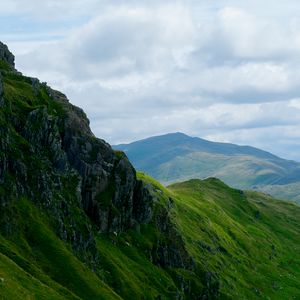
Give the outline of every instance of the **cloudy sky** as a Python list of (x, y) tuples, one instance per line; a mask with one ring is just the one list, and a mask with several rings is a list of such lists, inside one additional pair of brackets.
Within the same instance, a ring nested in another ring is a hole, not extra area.
[(6, 43), (16, 56), (16, 67), (25, 74), (35, 77), (64, 92), (73, 103), (83, 108), (88, 115), (94, 133), (112, 144), (131, 141), (154, 135), (177, 131), (212, 140), (252, 145), (272, 152), (283, 157), (300, 161), (300, 40), (300, 4), (298, 0), (234, 0), (230, 1), (220, 0), (184, 1), (82, 0), (0, 0), (0, 40)]

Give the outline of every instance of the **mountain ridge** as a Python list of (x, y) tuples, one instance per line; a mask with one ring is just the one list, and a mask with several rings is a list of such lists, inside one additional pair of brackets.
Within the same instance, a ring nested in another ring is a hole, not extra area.
[(280, 159), (287, 161), (293, 162), (297, 162), (295, 161), (282, 158), (268, 151), (260, 149), (259, 148), (248, 145), (240, 145), (232, 143), (219, 142), (215, 142), (198, 137), (192, 136), (190, 136), (182, 132), (173, 132), (175, 133), (170, 133), (159, 135), (153, 136), (136, 141), (135, 141), (128, 143), (119, 143), (121, 144), (112, 145), (112, 147), (124, 147), (137, 144), (141, 142), (150, 142), (159, 138), (164, 139), (168, 137), (171, 137), (171, 141), (177, 141), (184, 142), (184, 140), (188, 141), (193, 140), (206, 145), (214, 145), (227, 146), (236, 149), (254, 150), (258, 152), (263, 156), (265, 156)]
[[(173, 133), (164, 135), (157, 136), (126, 144), (114, 145), (113, 147), (124, 151), (137, 169), (148, 173), (155, 178), (167, 184), (178, 181), (194, 178), (218, 177), (223, 180), (228, 184), (237, 188), (256, 189), (266, 192), (270, 192), (273, 196), (284, 197), (282, 186), (286, 186), (289, 192), (288, 199), (300, 201), (299, 193), (300, 191), (300, 163), (292, 160), (286, 160), (266, 151), (250, 146), (241, 146), (229, 143), (221, 143), (208, 141), (197, 137), (190, 137), (182, 133)], [(291, 190), (297, 185), (294, 194)]]

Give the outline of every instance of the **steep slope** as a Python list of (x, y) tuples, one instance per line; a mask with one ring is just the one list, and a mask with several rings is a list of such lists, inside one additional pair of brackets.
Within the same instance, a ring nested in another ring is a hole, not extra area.
[(174, 184), (169, 187), (175, 203), (176, 211), (175, 217), (186, 242), (188, 249), (200, 266), (213, 272), (220, 280), (221, 292), (224, 298), (227, 296), (231, 299), (300, 299), (300, 227), (299, 223), (300, 207), (295, 204), (276, 200), (257, 192), (244, 192), (230, 188), (217, 179), (211, 178), (203, 181), (199, 180), (191, 180), (186, 182)]
[(193, 138), (181, 133), (174, 133), (150, 138), (128, 144), (124, 144), (113, 146), (116, 149), (124, 151), (137, 169), (146, 172), (155, 178), (167, 184), (173, 182), (196, 178), (216, 177), (221, 179), (231, 186), (244, 189), (256, 189), (267, 192), (277, 197), (300, 201), (300, 163), (282, 159), (270, 153), (248, 146), (240, 146), (232, 144), (211, 142), (198, 138)]
[(92, 134), (87, 117), (82, 110), (72, 105), (62, 93), (53, 90), (36, 79), (24, 76), (15, 70), (14, 58), (5, 45), (0, 43), (0, 232), (0, 296), (4, 299), (156, 299), (172, 299), (213, 297), (218, 295), (218, 290), (210, 288), (209, 281), (202, 275), (207, 271), (198, 269), (187, 250), (175, 223), (169, 218), (169, 199), (137, 178), (135, 171), (123, 153), (113, 151), (109, 145)]

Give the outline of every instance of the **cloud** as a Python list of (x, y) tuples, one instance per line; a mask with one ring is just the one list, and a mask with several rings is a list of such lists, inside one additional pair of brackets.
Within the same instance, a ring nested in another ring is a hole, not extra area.
[(43, 1), (35, 0), (12, 0), (8, 1), (0, 1), (0, 15), (11, 15), (16, 16), (20, 15), (24, 18), (34, 18), (40, 20), (44, 20), (44, 22), (49, 22), (54, 17), (56, 21), (67, 17), (81, 16), (85, 14), (90, 13), (98, 7), (100, 7), (105, 4), (106, 1), (86, 0), (84, 6), (80, 0), (66, 0), (62, 1), (58, 0), (47, 0)]
[(68, 47), (72, 54), (69, 56), (72, 67), (77, 67), (79, 69), (71, 70), (70, 75), (76, 74), (76, 78), (82, 77), (86, 78), (111, 79), (124, 78), (126, 82), (130, 75), (153, 78), (153, 74), (165, 74), (174, 70), (181, 62), (184, 58), (185, 53), (192, 45), (196, 33), (188, 10), (180, 5), (166, 5), (155, 8), (148, 9), (142, 8), (133, 8), (125, 6), (121, 6), (117, 8), (109, 9), (83, 27), (72, 35), (68, 42)]
[[(49, 1), (28, 1), (28, 5), (19, 19), (20, 23), (36, 18), (35, 22), (41, 25), (40, 30), (34, 31), (32, 25), (21, 29), (26, 33), (21, 41), (19, 32), (5, 33), (17, 55), (17, 67), (25, 73), (34, 76), (67, 93), (72, 102), (84, 108), (89, 116), (95, 133), (113, 143), (133, 140), (155, 134), (177, 131), (184, 131), (194, 135), (233, 142), (247, 143), (264, 147), (274, 147), (273, 152), (288, 156), (288, 148), (295, 155), (292, 146), (296, 138), (291, 132), (300, 128), (299, 110), (300, 66), (300, 21), (295, 12), (297, 2), (289, 0), (290, 6), (258, 1), (245, 3), (240, 1), (220, 1), (214, 5), (209, 1), (150, 1), (101, 1), (87, 0), (84, 5), (79, 1)], [(20, 0), (12, 0), (9, 5), (1, 3), (0, 7), (9, 14), (14, 14), (14, 5), (20, 5)], [(265, 133), (268, 137), (263, 139)]]

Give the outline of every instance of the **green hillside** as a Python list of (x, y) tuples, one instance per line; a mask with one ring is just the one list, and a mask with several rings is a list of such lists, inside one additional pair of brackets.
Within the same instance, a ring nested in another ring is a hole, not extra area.
[(199, 180), (193, 180), (169, 186), (169, 190), (173, 193), (176, 205), (176, 212), (175, 216), (189, 250), (202, 267), (213, 271), (221, 280), (221, 291), (232, 299), (300, 299), (300, 228), (299, 223), (300, 207), (294, 204), (273, 199), (261, 193), (237, 190), (230, 188), (217, 179), (211, 178), (203, 181)]
[(118, 235), (95, 234), (97, 245), (97, 251), (100, 261), (95, 270), (78, 259), (68, 244), (58, 238), (43, 212), (36, 208), (27, 199), (22, 199), (15, 204), (15, 212), (18, 216), (20, 224), (15, 224), (19, 230), (9, 237), (0, 235), (0, 299), (7, 299), (135, 299), (154, 299), (160, 295), (164, 299), (173, 299), (178, 292), (176, 285), (169, 272), (150, 262), (146, 251), (151, 251), (158, 234), (154, 227), (150, 225), (142, 227), (139, 232), (131, 231)]
[(181, 133), (174, 133), (150, 138), (127, 144), (116, 145), (114, 148), (124, 151), (137, 169), (146, 172), (164, 184), (168, 184), (194, 178), (203, 179), (209, 177), (215, 177), (220, 179), (227, 184), (236, 188), (245, 189), (252, 189), (262, 191), (270, 194), (276, 197), (300, 202), (300, 163), (293, 161), (285, 160), (274, 155), (256, 148), (225, 143), (219, 143), (207, 141), (199, 138), (193, 138)]
[[(157, 198), (161, 199), (161, 204), (172, 196), (171, 218), (177, 225), (189, 252), (196, 262), (200, 272), (216, 289), (220, 289), (218, 299), (298, 299), (300, 295), (300, 228), (299, 224), (300, 208), (293, 204), (276, 200), (256, 192), (244, 192), (232, 189), (216, 179), (194, 180), (173, 185), (167, 190), (151, 179), (141, 173), (140, 178), (153, 187)], [(97, 299), (154, 299), (159, 295), (164, 299), (174, 299), (177, 288), (171, 273), (152, 264), (147, 255), (156, 239), (157, 232), (152, 225), (144, 225), (138, 230), (130, 230), (119, 235), (97, 235), (97, 247), (101, 262), (96, 272), (87, 267), (74, 255), (69, 247), (55, 235), (43, 213), (24, 198), (16, 204), (15, 209), (20, 223), (18, 232), (9, 237), (0, 236), (0, 294), (3, 299)], [(192, 274), (189, 280), (196, 280), (195, 284), (201, 285), (201, 276), (197, 281)], [(190, 299), (199, 299), (195, 296)]]

